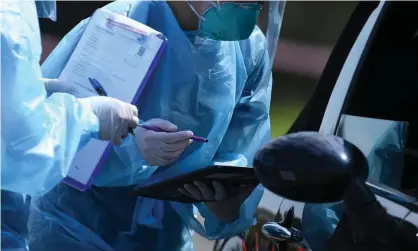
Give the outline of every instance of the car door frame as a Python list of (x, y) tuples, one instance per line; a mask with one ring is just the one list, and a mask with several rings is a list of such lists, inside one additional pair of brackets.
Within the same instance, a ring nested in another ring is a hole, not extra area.
[[(317, 89), (312, 97), (288, 132), (291, 133), (301, 131), (317, 131), (328, 134), (336, 134), (339, 122), (354, 85), (357, 81), (358, 76), (364, 62), (368, 55), (369, 50), (375, 36), (381, 29), (381, 23), (389, 7), (389, 2), (381, 1), (377, 3), (372, 1), (370, 5), (359, 4), (351, 17), (333, 51), (321, 77)], [(418, 226), (418, 214), (413, 212), (396, 202), (390, 198), (390, 193), (386, 196), (375, 195), (381, 204), (386, 208), (388, 213), (398, 218), (405, 219), (416, 226)], [(363, 15), (366, 20), (362, 19), (361, 15)], [(370, 15), (365, 15), (368, 11)]]

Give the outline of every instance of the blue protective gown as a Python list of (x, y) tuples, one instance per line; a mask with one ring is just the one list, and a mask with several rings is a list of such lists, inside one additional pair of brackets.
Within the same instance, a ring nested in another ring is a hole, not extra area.
[(2, 250), (7, 251), (12, 250), (17, 251), (21, 251), (26, 250), (28, 233), (27, 223), (29, 210), (29, 197), (25, 196), (21, 194), (2, 190), (1, 193), (1, 220), (2, 218), (1, 227), (1, 244)]
[(81, 104), (72, 95), (57, 93), (47, 98), (43, 82), (39, 62), (42, 48), (37, 13), (34, 2), (22, 1), (8, 1), (7, 4), (2, 4), (0, 9), (1, 33), (1, 163), (1, 189), (32, 195), (39, 195), (51, 189), (65, 177), (72, 160), (79, 147), (80, 142), (98, 134), (98, 120), (90, 108)]
[(1, 238), (2, 250), (25, 250), (27, 243), (27, 219), (29, 207), (25, 194), (32, 195), (40, 195), (51, 189), (66, 176), (69, 166), (80, 144), (98, 133), (98, 120), (89, 107), (83, 107), (73, 96), (65, 94), (55, 94), (47, 98), (43, 82), (41, 80), (41, 72), (39, 62), (42, 48), (36, 7), (33, 1), (9, 1), (0, 4), (1, 66), (1, 187)]
[(336, 202), (338, 203), (320, 204), (305, 204), (303, 211), (302, 218), (302, 232), (305, 239), (309, 246), (312, 251), (328, 251), (328, 241), (332, 236), (336, 228), (340, 218), (343, 216), (344, 208), (343, 202)]
[[(262, 186), (257, 187), (240, 208), (240, 218), (229, 224), (222, 224), (202, 203), (193, 205), (127, 196), (134, 186), (150, 179), (162, 179), (208, 166), (213, 163), (250, 166), (256, 151), (270, 139), (269, 110), (272, 86), (269, 59), (266, 50), (266, 39), (257, 27), (250, 38), (240, 42), (216, 41), (201, 37), (199, 32), (183, 32), (166, 2), (137, 1), (133, 4), (121, 1), (109, 4), (105, 8), (128, 16), (161, 32), (168, 38), (168, 46), (137, 105), (140, 112), (139, 117), (145, 121), (154, 118), (161, 118), (172, 122), (182, 130), (191, 130), (197, 135), (206, 137), (210, 140), (207, 144), (195, 143), (188, 147), (177, 162), (155, 172), (156, 167), (147, 166), (136, 147), (133, 136), (129, 136), (120, 147), (115, 146), (94, 186), (89, 191), (82, 193), (64, 184), (58, 186), (48, 194), (34, 201), (31, 208), (30, 247), (32, 251), (58, 250), (63, 251), (86, 250), (119, 250), (123, 251), (158, 250), (192, 250), (191, 229), (210, 239), (225, 237), (245, 230), (254, 223), (254, 214), (263, 192)], [(89, 21), (85, 19), (64, 38), (43, 65), (43, 73), (50, 78), (59, 76)], [(204, 228), (194, 217), (196, 207), (205, 219)]]

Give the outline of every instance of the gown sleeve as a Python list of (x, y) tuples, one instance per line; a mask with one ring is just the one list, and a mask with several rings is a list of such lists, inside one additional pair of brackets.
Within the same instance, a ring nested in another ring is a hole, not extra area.
[(33, 3), (7, 3), (0, 9), (1, 60), (1, 165), (2, 189), (34, 196), (40, 195), (50, 190), (66, 176), (73, 158), (81, 144), (90, 138), (98, 135), (98, 120), (88, 105), (80, 103), (74, 96), (61, 93), (53, 94), (48, 98), (43, 83), (39, 62), (41, 50), (40, 32), (36, 16), (36, 10)]

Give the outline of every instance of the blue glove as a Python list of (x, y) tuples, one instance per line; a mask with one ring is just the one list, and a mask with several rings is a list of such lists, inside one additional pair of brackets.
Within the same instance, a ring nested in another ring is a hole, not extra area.
[(128, 137), (129, 128), (136, 128), (139, 123), (137, 106), (135, 106), (110, 97), (99, 96), (87, 97), (92, 95), (91, 93), (81, 91), (82, 88), (77, 88), (73, 85), (70, 85), (58, 79), (43, 79), (44, 85), (47, 92), (51, 94), (57, 92), (70, 94), (77, 97), (85, 97), (78, 99), (85, 109), (91, 109), (97, 117), (99, 121), (99, 139), (107, 141), (111, 141), (112, 144), (117, 146), (121, 144), (124, 138)]
[(114, 98), (101, 96), (95, 96), (91, 97), (83, 98), (79, 99), (80, 103), (90, 106), (93, 112), (99, 119), (100, 134), (99, 138), (102, 140), (111, 141), (111, 143), (117, 146), (121, 145), (124, 138), (128, 137), (129, 129), (134, 128), (139, 124), (138, 113), (137, 107)]
[(177, 126), (165, 120), (159, 119), (151, 119), (143, 124), (150, 126), (159, 128), (167, 132), (157, 132), (145, 129), (141, 127), (137, 127), (135, 131), (135, 139), (137, 147), (143, 158), (150, 166), (165, 166), (170, 164), (177, 160), (180, 155), (182, 154), (186, 147), (192, 143), (191, 137), (194, 135), (191, 131), (182, 131), (176, 132)]

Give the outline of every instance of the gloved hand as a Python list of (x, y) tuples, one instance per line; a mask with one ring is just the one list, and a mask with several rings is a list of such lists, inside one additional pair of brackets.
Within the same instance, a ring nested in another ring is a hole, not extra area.
[(189, 146), (192, 142), (191, 138), (194, 134), (190, 131), (182, 131), (176, 132), (177, 126), (167, 121), (160, 119), (153, 119), (143, 123), (149, 126), (157, 127), (168, 132), (156, 132), (151, 130), (147, 130), (141, 127), (137, 127), (135, 131), (136, 144), (145, 161), (150, 165), (155, 166), (165, 166), (172, 163), (177, 159), (187, 146)]
[(123, 102), (114, 98), (101, 96), (96, 96), (92, 97), (83, 98), (79, 99), (80, 102), (90, 106), (93, 112), (99, 119), (100, 135), (101, 140), (111, 141), (112, 145), (120, 145), (123, 139), (127, 137), (129, 132), (129, 128), (136, 128), (139, 123), (138, 115), (138, 111), (136, 106)]
[(95, 94), (83, 89), (84, 88), (78, 88), (74, 85), (72, 85), (65, 83), (65, 82), (58, 79), (51, 79), (43, 78), (44, 85), (46, 90), (48, 94), (57, 93), (67, 93), (79, 98), (82, 98), (91, 96), (95, 96)]
[(227, 189), (224, 185), (219, 182), (215, 181), (212, 182), (213, 188), (208, 187), (207, 185), (200, 181), (195, 181), (194, 184), (185, 184), (183, 189), (180, 188), (179, 191), (185, 195), (198, 200), (217, 200), (213, 202), (205, 202), (205, 204), (212, 213), (217, 216), (222, 223), (230, 223), (239, 218), (240, 209), (241, 205), (252, 192), (255, 187), (248, 187), (242, 191), (239, 191), (237, 195), (232, 197), (228, 195)]

